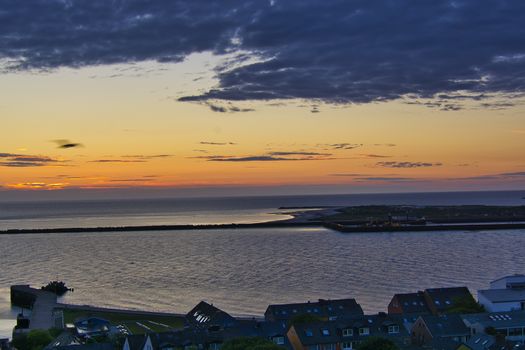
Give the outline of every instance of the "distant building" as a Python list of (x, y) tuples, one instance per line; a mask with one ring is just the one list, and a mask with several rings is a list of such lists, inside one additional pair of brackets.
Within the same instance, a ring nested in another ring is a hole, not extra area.
[(358, 317), (363, 315), (363, 311), (361, 307), (356, 301), (355, 299), (349, 299), (331, 300), (319, 299), (319, 301), (315, 302), (289, 304), (269, 305), (265, 313), (265, 319), (269, 321), (287, 321), (296, 316), (307, 314), (316, 316), (323, 320), (338, 320), (346, 318)]
[(490, 285), (490, 289), (484, 290), (478, 290), (478, 300), (480, 304), (484, 306), (487, 311), (492, 312), (501, 312), (519, 310), (525, 310), (525, 275), (513, 275), (509, 276), (506, 276), (491, 282)]
[(449, 287), (447, 288), (435, 288), (427, 289), (415, 293), (399, 294), (394, 295), (388, 306), (388, 313), (391, 314), (416, 315), (433, 314), (435, 315), (446, 314), (457, 300), (466, 299), (476, 302), (467, 287)]
[(402, 321), (399, 317), (394, 317), (383, 314), (362, 316), (353, 320), (330, 321), (306, 323), (300, 323), (291, 326), (287, 335), (291, 345), (294, 350), (309, 350), (313, 349), (326, 350), (349, 350), (354, 349), (363, 341), (373, 336), (386, 338), (392, 340), (401, 348), (406, 348), (410, 343), (410, 336), (403, 326)]
[(395, 294), (390, 302), (388, 306), (388, 313), (391, 314), (430, 314), (431, 312), (428, 306), (423, 292), (420, 291), (416, 293)]
[(208, 303), (203, 301), (202, 301), (194, 307), (186, 316), (186, 320), (189, 325), (193, 327), (202, 328), (208, 328), (212, 327), (222, 329), (232, 327), (236, 324), (236, 319), (227, 313)]
[(101, 318), (93, 317), (82, 319), (74, 323), (77, 335), (81, 337), (88, 336), (96, 336), (108, 334), (110, 330), (111, 325), (109, 321)]
[(286, 349), (291, 349), (288, 341), (286, 337), (286, 329), (281, 329), (278, 325), (265, 322), (239, 320), (234, 327), (225, 329), (213, 328), (206, 329), (202, 328), (186, 328), (178, 331), (157, 333), (150, 333), (146, 335), (130, 335), (126, 337), (122, 350), (169, 350), (194, 348), (206, 350), (217, 350), (221, 348), (224, 343), (229, 340), (245, 337), (258, 337), (272, 341)]
[(506, 340), (513, 341), (525, 341), (525, 311), (516, 311), (512, 312), (481, 313), (477, 314), (461, 315), (465, 324), (470, 330), (471, 334), (475, 334), (486, 333), (488, 329), (492, 329), (495, 333), (505, 337)]
[(412, 344), (420, 346), (428, 345), (443, 341), (447, 342), (452, 341), (457, 343), (466, 342), (470, 335), (470, 330), (465, 324), (460, 316), (456, 314), (438, 315), (423, 315), (419, 317), (412, 327), (411, 332)]
[(445, 314), (453, 305), (455, 301), (463, 299), (470, 299), (471, 301), (475, 301), (472, 295), (467, 287), (449, 287), (447, 288), (439, 288), (425, 289), (424, 296), (427, 302), (427, 305), (431, 311), (433, 315)]
[(511, 275), (500, 278), (491, 282), (490, 285), (490, 289), (525, 289), (525, 275), (521, 274), (517, 274), (515, 275)]
[(5, 338), (0, 338), (0, 350), (9, 350), (10, 348), (10, 344), (9, 339)]

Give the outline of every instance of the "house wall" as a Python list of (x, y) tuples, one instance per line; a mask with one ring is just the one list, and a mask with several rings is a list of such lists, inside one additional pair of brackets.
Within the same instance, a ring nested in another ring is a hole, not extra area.
[(525, 283), (525, 276), (508, 276), (508, 277), (500, 279), (501, 280), (494, 281), (490, 283), (490, 289), (505, 289), (507, 288), (507, 284), (508, 282), (519, 283)]
[(306, 350), (306, 349), (302, 344), (296, 332), (295, 327), (291, 326), (287, 334), (288, 339), (291, 345), (294, 350)]
[(411, 330), (411, 338), (412, 344), (417, 345), (421, 345), (429, 343), (433, 338), (431, 334), (425, 324), (421, 318), (419, 318), (414, 324)]
[(519, 301), (515, 302), (493, 303), (485, 298), (482, 294), (478, 294), (478, 302), (485, 307), (486, 311), (491, 312), (504, 312), (516, 310), (521, 310), (521, 302)]
[(388, 314), (402, 314), (403, 312), (403, 310), (399, 301), (397, 297), (393, 297), (388, 306)]

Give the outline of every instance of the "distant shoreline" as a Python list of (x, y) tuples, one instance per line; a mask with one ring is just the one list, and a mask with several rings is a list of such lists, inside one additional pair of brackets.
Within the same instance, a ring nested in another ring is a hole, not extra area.
[(308, 222), (304, 222), (290, 221), (286, 220), (281, 222), (277, 221), (260, 223), (236, 224), (216, 224), (194, 225), (159, 225), (137, 226), (103, 227), (71, 228), (18, 229), (0, 230), (0, 235), (31, 234), (68, 233), (138, 232), (164, 231), (201, 230), (240, 229), (275, 228), (314, 227), (325, 228), (344, 233), (361, 233), (384, 232), (408, 232), (449, 231), (470, 231), (493, 230), (516, 229), (525, 229), (525, 222), (515, 223), (499, 223), (495, 222), (481, 223), (461, 223), (446, 225), (418, 225), (396, 226), (389, 227), (381, 226), (350, 226), (333, 222), (312, 221)]
[(68, 233), (116, 232), (161, 231), (204, 230), (235, 229), (276, 228), (311, 227), (325, 228), (344, 233), (443, 231), (452, 231), (456, 230), (469, 231), (513, 229), (525, 229), (525, 206), (506, 207), (502, 206), (357, 206), (351, 207), (329, 206), (303, 206), (299, 207), (280, 207), (279, 209), (294, 210), (286, 213), (293, 218), (253, 223), (200, 224), (147, 225), (129, 226), (72, 227), (54, 228), (28, 228), (0, 230), (0, 235), (25, 234)]

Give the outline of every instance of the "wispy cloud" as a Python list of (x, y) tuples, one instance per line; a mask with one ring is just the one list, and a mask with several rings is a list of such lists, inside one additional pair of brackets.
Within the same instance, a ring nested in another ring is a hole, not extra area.
[(25, 167), (33, 167), (52, 166), (56, 166), (61, 165), (64, 161), (52, 158), (47, 156), (27, 155), (7, 153), (0, 153), (0, 166), (20, 168)]
[(28, 190), (55, 190), (62, 189), (68, 186), (68, 183), (54, 183), (34, 182), (27, 182), (23, 183), (14, 183), (5, 185), (5, 187), (9, 189)]
[(222, 142), (206, 141), (202, 141), (198, 143), (202, 145), (217, 146), (234, 145), (236, 145), (236, 143), (232, 142)]
[(369, 174), (355, 173), (336, 173), (332, 174), (329, 174), (329, 176), (340, 177), (363, 177), (370, 176)]
[(337, 150), (349, 150), (361, 147), (363, 146), (363, 144), (347, 143), (335, 143), (331, 144), (322, 144), (318, 146), (326, 147), (330, 149)]
[(80, 143), (73, 142), (69, 140), (65, 139), (60, 139), (51, 141), (57, 144), (57, 148), (63, 149), (67, 149), (74, 148), (82, 147), (84, 146)]
[(276, 151), (268, 153), (273, 156), (291, 156), (295, 155), (302, 156), (330, 156), (333, 154), (327, 153), (312, 152), (300, 151)]
[(171, 154), (156, 154), (154, 155), (123, 155), (122, 158), (132, 158), (138, 160), (147, 160), (163, 158), (169, 158), (175, 156)]
[(387, 155), (373, 154), (362, 154), (360, 155), (366, 158), (389, 158), (392, 156)]
[(94, 160), (88, 161), (91, 163), (143, 163), (147, 162), (146, 160), (138, 159), (96, 159), (98, 160)]
[(224, 113), (231, 113), (248, 112), (252, 112), (256, 110), (252, 108), (240, 108), (240, 107), (229, 104), (225, 105), (221, 105), (210, 103), (206, 103), (206, 104), (213, 112)]
[(276, 154), (253, 155), (251, 156), (225, 156), (219, 155), (203, 156), (191, 157), (197, 159), (204, 159), (211, 162), (264, 162), (287, 161), (308, 161), (325, 160), (329, 160), (334, 159), (322, 154), (310, 155), (304, 155), (299, 153), (287, 152), (288, 154), (280, 156)]
[(443, 164), (439, 162), (434, 163), (426, 162), (400, 162), (393, 161), (389, 162), (380, 162), (376, 163), (377, 166), (391, 168), (412, 168), (431, 167), (435, 167), (442, 166)]
[(420, 179), (411, 178), (405, 177), (359, 177), (354, 180), (361, 181), (382, 182), (396, 182), (415, 181), (420, 181)]

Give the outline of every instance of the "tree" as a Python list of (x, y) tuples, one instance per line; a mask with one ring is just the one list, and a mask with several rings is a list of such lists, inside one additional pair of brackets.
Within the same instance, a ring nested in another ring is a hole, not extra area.
[(272, 342), (263, 338), (257, 337), (246, 337), (244, 338), (239, 338), (230, 340), (224, 343), (220, 350), (283, 350), (283, 348), (278, 346)]
[(21, 334), (14, 337), (13, 342), (14, 347), (18, 350), (41, 350), (51, 342), (53, 338), (48, 330), (43, 330), (38, 329), (32, 330), (26, 334)]
[(452, 299), (452, 305), (446, 310), (448, 313), (467, 314), (476, 313), (480, 313), (485, 312), (484, 307), (476, 302), (473, 297), (469, 295), (469, 296), (460, 297)]
[(300, 314), (295, 316), (290, 319), (288, 326), (290, 327), (293, 325), (299, 324), (312, 323), (321, 321), (321, 318), (317, 316), (310, 314), (305, 313), (307, 314)]
[(371, 337), (361, 343), (357, 348), (357, 350), (399, 350), (399, 349), (391, 340), (379, 337)]

